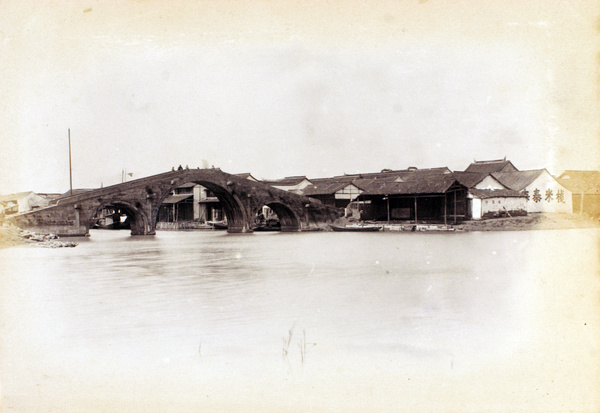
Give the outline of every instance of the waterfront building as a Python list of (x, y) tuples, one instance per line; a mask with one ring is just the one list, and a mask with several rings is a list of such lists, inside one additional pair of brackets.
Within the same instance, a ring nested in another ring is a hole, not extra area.
[(458, 171), (453, 173), (457, 180), (468, 188), (468, 216), (472, 219), (478, 219), (504, 216), (527, 215), (525, 194), (510, 189), (501, 183), (489, 172), (466, 172)]
[(507, 217), (527, 215), (527, 198), (523, 193), (508, 189), (485, 189), (469, 188), (469, 217), (472, 219), (480, 219), (500, 217)]
[(506, 172), (493, 172), (491, 175), (495, 178), (503, 185), (509, 189), (520, 192), (526, 197), (526, 205), (528, 213), (548, 212), (559, 213), (569, 213), (573, 211), (572, 200), (572, 192), (560, 183), (545, 169), (539, 169), (533, 170)]
[(359, 212), (361, 219), (384, 221), (411, 221), (417, 223), (456, 223), (469, 218), (468, 214), (467, 187), (459, 182), (447, 168), (437, 168), (429, 170), (421, 170), (414, 168), (404, 171), (398, 171), (393, 179), (365, 178), (354, 181), (357, 186), (364, 189), (363, 193), (357, 197), (358, 201), (355, 207)]

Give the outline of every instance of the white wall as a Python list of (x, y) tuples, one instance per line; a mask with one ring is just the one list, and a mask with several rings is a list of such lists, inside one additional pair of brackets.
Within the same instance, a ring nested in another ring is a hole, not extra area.
[[(526, 203), (528, 212), (553, 212), (568, 213), (572, 212), (572, 197), (571, 192), (561, 185), (545, 170), (539, 177), (526, 188), (530, 199)], [(562, 202), (559, 201), (560, 191), (562, 191)]]
[(476, 189), (508, 189), (493, 177), (489, 175), (488, 175), (481, 181), (476, 185), (475, 186)]
[(526, 198), (512, 197), (495, 197), (482, 200), (482, 215), (491, 212), (497, 212), (522, 210), (526, 210), (526, 205), (527, 203)]
[(273, 185), (273, 187), (283, 190), (299, 194), (302, 194), (302, 190), (308, 186), (312, 185), (312, 183), (306, 179), (295, 185), (285, 186), (283, 186)]
[(355, 198), (363, 192), (363, 191), (359, 189), (359, 188), (352, 184), (350, 184), (334, 194), (335, 199), (347, 199), (351, 200)]
[(471, 205), (472, 219), (481, 219), (482, 217), (482, 200), (478, 198), (475, 197), (469, 200), (473, 203)]

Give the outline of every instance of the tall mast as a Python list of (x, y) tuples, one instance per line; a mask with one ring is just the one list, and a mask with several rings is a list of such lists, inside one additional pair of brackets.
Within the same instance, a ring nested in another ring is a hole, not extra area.
[(73, 193), (72, 178), (72, 170), (71, 151), (71, 144), (70, 131), (70, 127), (68, 130), (69, 151), (69, 163), (70, 183), (70, 193), (71, 197)]

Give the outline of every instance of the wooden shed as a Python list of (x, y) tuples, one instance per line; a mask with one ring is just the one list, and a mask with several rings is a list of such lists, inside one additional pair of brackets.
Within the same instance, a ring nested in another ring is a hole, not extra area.
[(467, 187), (459, 183), (452, 174), (433, 172), (415, 172), (404, 174), (393, 181), (371, 180), (361, 180), (355, 181), (365, 191), (357, 198), (362, 204), (361, 219), (384, 221), (411, 221), (415, 223), (457, 223), (468, 218)]

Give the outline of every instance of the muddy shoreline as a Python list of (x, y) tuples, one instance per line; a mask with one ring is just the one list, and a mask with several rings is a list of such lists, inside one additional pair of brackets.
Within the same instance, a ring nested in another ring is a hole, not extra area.
[(53, 234), (41, 234), (21, 229), (13, 225), (0, 227), (0, 248), (4, 248), (22, 246), (30, 246), (48, 248), (57, 248), (74, 247), (79, 244), (75, 242), (65, 241), (61, 241), (57, 235)]

